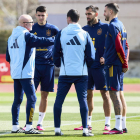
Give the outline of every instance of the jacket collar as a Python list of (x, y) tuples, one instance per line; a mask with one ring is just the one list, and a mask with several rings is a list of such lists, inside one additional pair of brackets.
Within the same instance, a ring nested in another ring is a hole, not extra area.
[(118, 20), (118, 17), (114, 18), (110, 21), (110, 23)]
[(91, 27), (96, 27), (97, 26), (101, 23), (100, 19), (98, 19), (98, 23), (91, 25), (93, 26), (87, 25)]

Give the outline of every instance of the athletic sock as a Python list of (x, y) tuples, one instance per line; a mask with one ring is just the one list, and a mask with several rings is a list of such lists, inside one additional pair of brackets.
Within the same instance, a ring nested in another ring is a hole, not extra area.
[(28, 131), (33, 128), (33, 126), (29, 124), (26, 124), (26, 128), (25, 131)]
[(115, 124), (115, 128), (119, 130), (122, 130), (122, 115), (115, 115), (116, 123)]
[(126, 128), (126, 116), (123, 116), (122, 119), (122, 129)]
[(45, 114), (47, 112), (39, 112), (39, 117), (37, 125), (40, 124), (44, 123), (43, 122), (43, 118), (44, 120)]
[(87, 123), (90, 127), (91, 125), (92, 116), (88, 116), (88, 121), (87, 122), (89, 123)]
[(105, 125), (108, 124), (106, 125), (110, 125), (110, 121), (111, 117), (105, 117)]
[(55, 126), (55, 133), (60, 133), (61, 129), (60, 131), (60, 128), (56, 128)]
[(19, 125), (13, 125), (12, 127), (12, 131), (17, 131), (19, 129)]
[(88, 133), (88, 129), (87, 128), (83, 128), (83, 133)]

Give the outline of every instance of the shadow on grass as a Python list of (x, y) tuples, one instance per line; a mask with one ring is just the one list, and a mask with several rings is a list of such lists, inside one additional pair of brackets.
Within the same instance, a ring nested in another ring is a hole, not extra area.
[(6, 136), (7, 135), (3, 136), (0, 136), (0, 138), (19, 138), (24, 137), (22, 138), (30, 137), (34, 138), (33, 137), (37, 138), (50, 137), (54, 138), (57, 137), (82, 137), (82, 135), (80, 134), (70, 134), (66, 135), (68, 134), (61, 136), (50, 135), (46, 135), (32, 134), (19, 135), (15, 136), (17, 135), (11, 135), (13, 134)]
[[(25, 138), (29, 137), (36, 138), (40, 138), (38, 137), (42, 138), (45, 137), (43, 138), (48, 137), (53, 137), (51, 138), (60, 137), (83, 137), (82, 134), (72, 134), (74, 133), (70, 134), (65, 134), (62, 136), (49, 135), (43, 134), (24, 134), (20, 133), (14, 134), (11, 133), (11, 134), (0, 136), (0, 138), (4, 138), (2, 139), (6, 138), (4, 139), (9, 138), (22, 138), (20, 137)], [(98, 134), (98, 136), (103, 134), (101, 133), (96, 133), (95, 135), (97, 136)]]

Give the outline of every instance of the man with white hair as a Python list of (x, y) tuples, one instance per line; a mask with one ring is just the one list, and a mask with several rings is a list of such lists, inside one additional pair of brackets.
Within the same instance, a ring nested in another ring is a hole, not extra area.
[[(33, 80), (34, 73), (35, 53), (35, 48), (33, 47), (37, 47), (41, 46), (44, 47), (55, 44), (54, 43), (54, 39), (52, 38), (44, 38), (38, 37), (30, 33), (29, 31), (32, 30), (33, 22), (33, 20), (31, 16), (27, 15), (21, 15), (19, 18), (19, 26), (18, 26), (14, 29), (13, 30), (11, 35), (8, 40), (8, 43), (6, 55), (6, 59), (10, 64), (11, 76), (14, 81), (14, 101), (12, 107), (12, 125), (13, 125), (11, 133), (15, 133), (36, 134), (43, 134), (32, 127), (33, 116), (35, 107), (36, 99), (35, 88)], [(19, 117), (20, 106), (21, 104), (23, 99), (24, 91), (25, 93), (27, 98), (26, 115), (26, 128), (25, 132), (22, 128), (19, 127), (19, 121), (18, 123)]]

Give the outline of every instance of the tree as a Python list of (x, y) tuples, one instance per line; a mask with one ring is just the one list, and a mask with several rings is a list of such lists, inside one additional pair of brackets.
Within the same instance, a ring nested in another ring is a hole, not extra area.
[(35, 18), (35, 10), (38, 5), (38, 0), (0, 0), (0, 53), (6, 53), (7, 42), (8, 38), (9, 37), (11, 33), (13, 28), (18, 25), (18, 19), (20, 15), (24, 14), (28, 14), (32, 16), (34, 20)]

